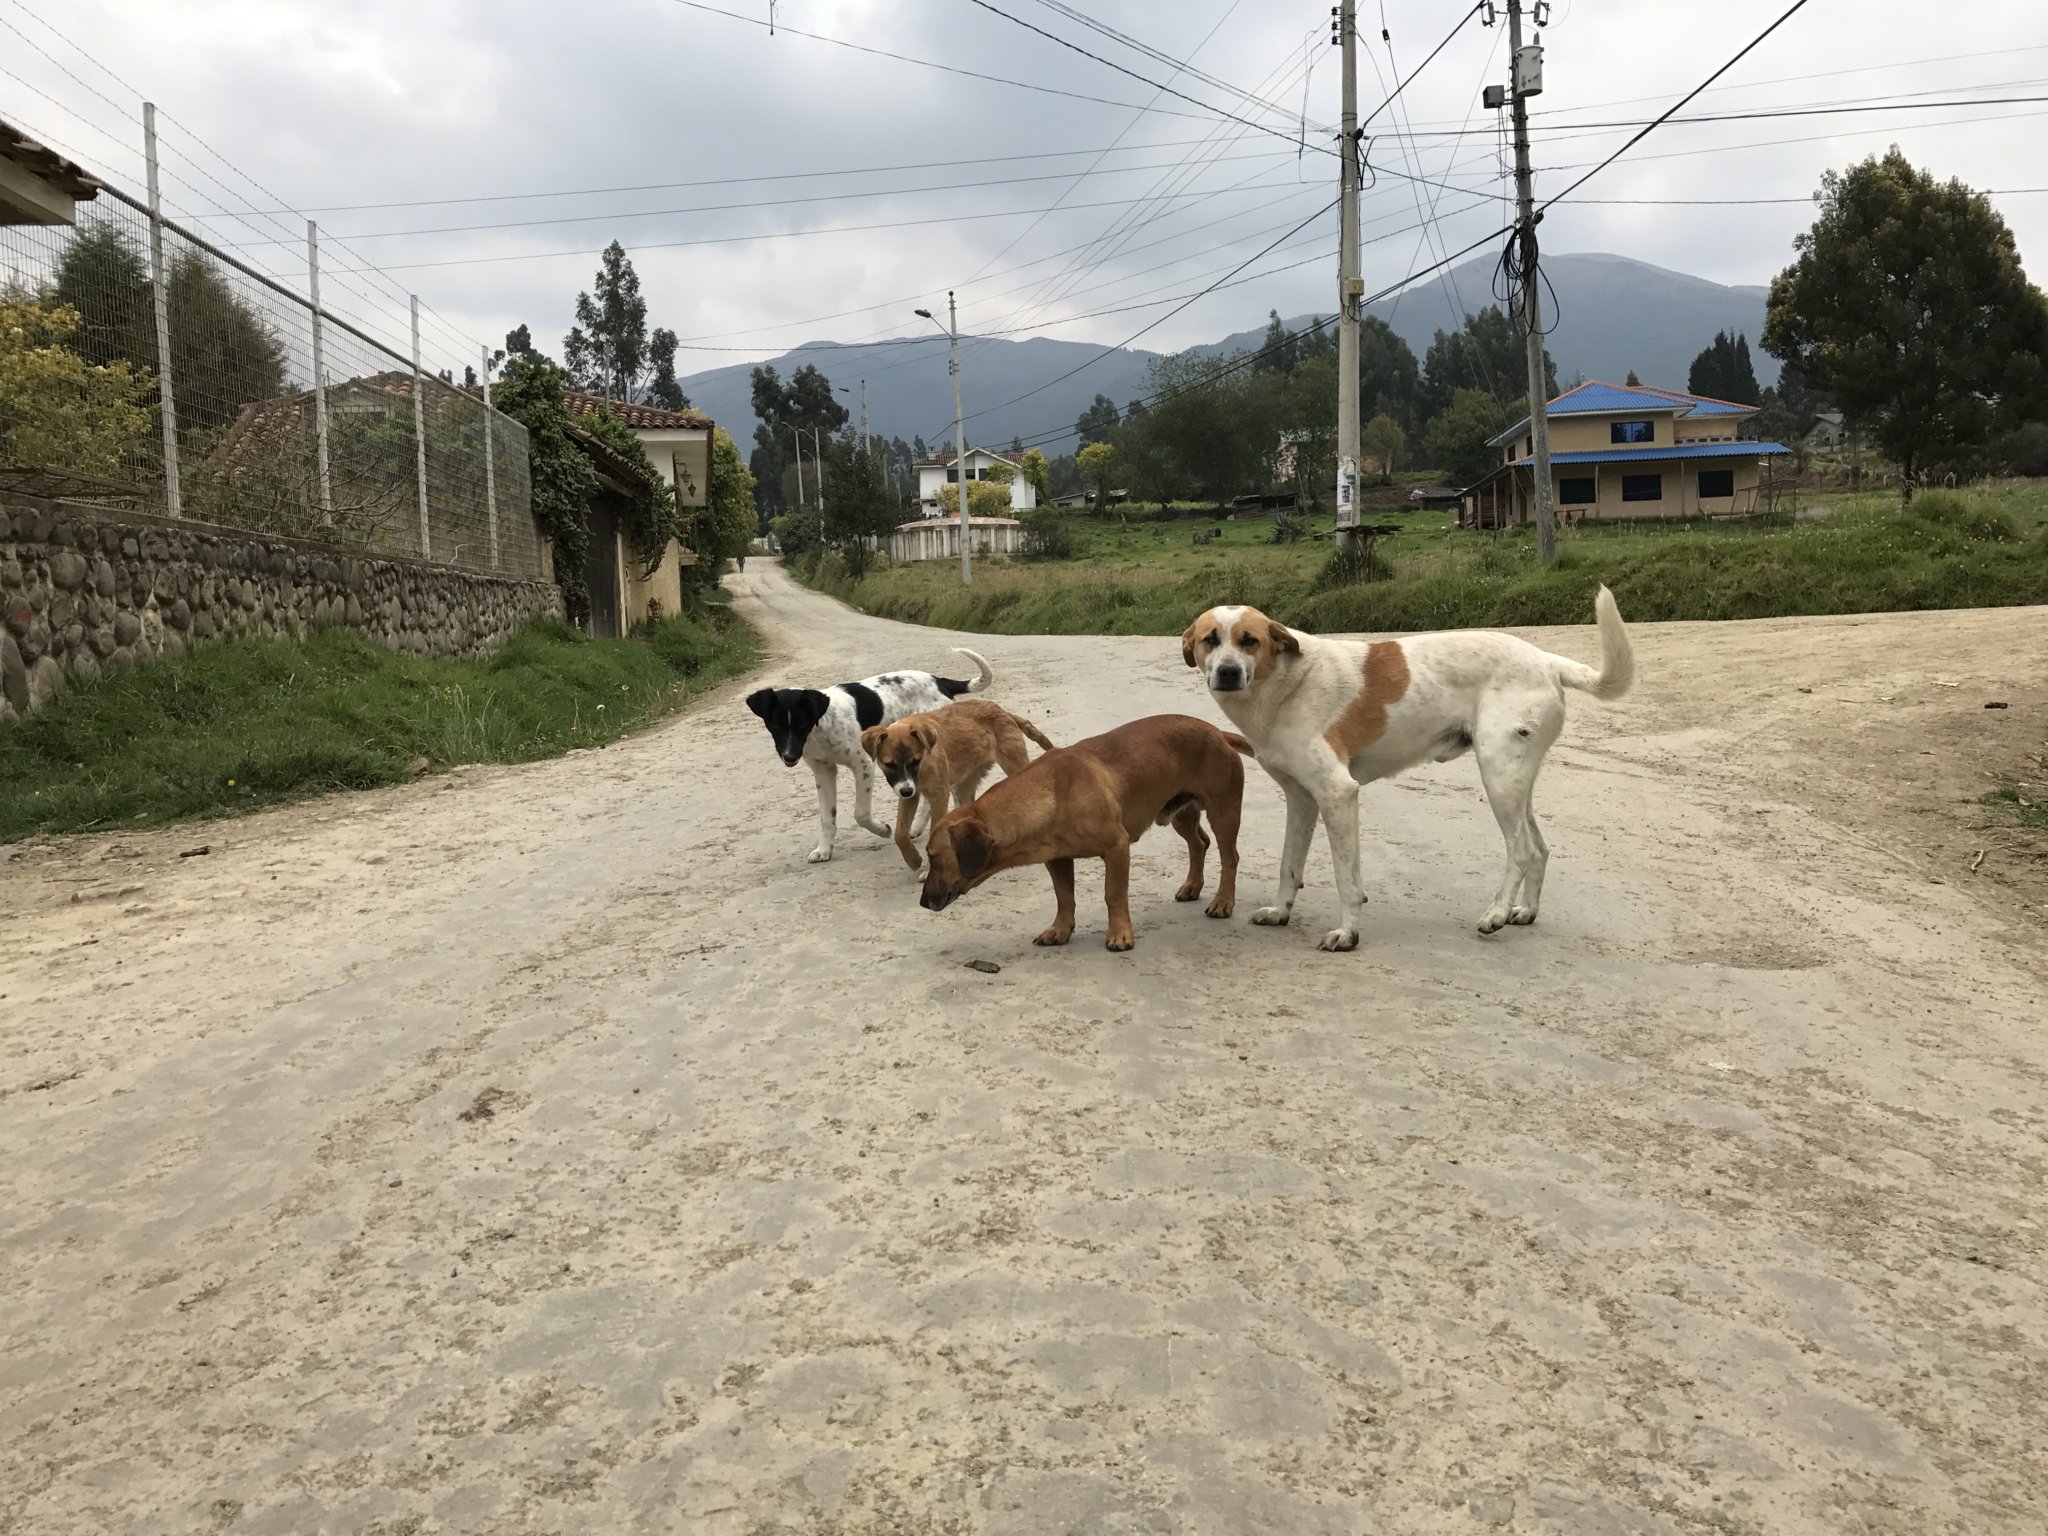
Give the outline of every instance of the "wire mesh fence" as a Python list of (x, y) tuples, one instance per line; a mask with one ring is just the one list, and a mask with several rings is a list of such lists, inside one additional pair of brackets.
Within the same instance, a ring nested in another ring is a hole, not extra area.
[[(479, 390), (416, 368), (417, 348), (391, 344), (324, 308), (118, 189), (104, 186), (71, 226), (0, 226), (0, 488), (136, 508), (179, 520), (316, 539), (374, 554), (428, 560), (525, 580), (541, 575), (540, 538), (532, 518), (525, 428), (484, 403)], [(305, 286), (313, 292), (318, 254), (309, 239)]]

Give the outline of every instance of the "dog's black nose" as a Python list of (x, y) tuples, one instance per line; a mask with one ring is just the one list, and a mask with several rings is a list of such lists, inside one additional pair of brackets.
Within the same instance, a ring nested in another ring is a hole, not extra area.
[(794, 766), (800, 761), (800, 754), (796, 755), (790, 755), (784, 754), (782, 759), (786, 766)]
[(1236, 691), (1242, 687), (1243, 675), (1239, 667), (1233, 664), (1227, 664), (1217, 668), (1213, 676), (1212, 687), (1218, 691)]

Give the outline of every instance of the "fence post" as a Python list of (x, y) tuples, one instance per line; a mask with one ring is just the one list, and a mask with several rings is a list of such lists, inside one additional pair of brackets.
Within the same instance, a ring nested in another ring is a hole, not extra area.
[(143, 118), (150, 231), (151, 276), (157, 350), (159, 395), (165, 483), (165, 509), (169, 518), (181, 517), (181, 486), (168, 315), (167, 276), (163, 254), (163, 234), (159, 186), (157, 140), (154, 103), (143, 103)]
[(320, 300), (317, 223), (309, 219), (307, 223), (307, 252), (311, 309), (311, 337), (314, 401), (315, 405), (320, 503), (323, 525), (331, 525), (334, 517), (330, 467), (329, 424), (324, 379), (323, 333)]
[(482, 372), (482, 394), (484, 410), (484, 443), (486, 491), (491, 568), (495, 574), (500, 571), (500, 555), (497, 500), (495, 486), (491, 393), (491, 360), (488, 346), (481, 348)]
[(423, 559), (431, 559), (431, 549), (427, 487), (426, 451), (420, 353), (419, 304), (417, 295), (411, 295), (412, 364), (413, 368), (412, 388), (416, 447), (418, 511), (421, 553)]

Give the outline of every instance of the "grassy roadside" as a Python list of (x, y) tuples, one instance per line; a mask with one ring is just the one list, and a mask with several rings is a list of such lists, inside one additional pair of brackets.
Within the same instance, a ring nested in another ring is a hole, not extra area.
[[(989, 560), (977, 567), (973, 588), (961, 589), (956, 565), (943, 561), (880, 569), (854, 582), (834, 557), (792, 567), (800, 578), (876, 616), (970, 631), (1009, 633), (1178, 634), (1192, 616), (1215, 602), (1247, 602), (1312, 630), (1339, 632), (1587, 622), (1596, 585), (1607, 583), (1632, 620), (1723, 619), (2048, 603), (2048, 484), (2036, 482), (1924, 493), (1903, 511), (1893, 493), (1812, 496), (1806, 520), (1587, 524), (1562, 533), (1557, 563), (1543, 567), (1528, 529), (1497, 536), (1457, 530), (1448, 513), (1367, 513), (1402, 530), (1377, 547), (1392, 578), (1333, 586), (1320, 579), (1331, 548), (1327, 539), (1275, 545), (1268, 520), (1101, 524), (1082, 516), (1073, 523), (1080, 546), (1072, 559), (1039, 563)], [(1220, 527), (1221, 539), (1195, 547), (1192, 530)]]
[(300, 641), (230, 638), (133, 672), (65, 692), (35, 716), (0, 732), (0, 843), (38, 833), (106, 829), (246, 810), (333, 790), (369, 788), (460, 763), (527, 761), (610, 742), (676, 709), (690, 696), (749, 668), (759, 654), (755, 634), (719, 603), (697, 618), (674, 618), (627, 640), (591, 641), (559, 621), (536, 621), (486, 661), (464, 662), (393, 654), (349, 631), (324, 631)]

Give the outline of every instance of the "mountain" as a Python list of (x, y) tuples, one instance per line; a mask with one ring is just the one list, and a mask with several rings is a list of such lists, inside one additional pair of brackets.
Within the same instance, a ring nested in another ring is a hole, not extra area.
[[(1608, 253), (1546, 255), (1548, 344), (1563, 383), (1580, 376), (1622, 381), (1632, 369), (1646, 383), (1683, 389), (1692, 358), (1723, 328), (1747, 335), (1759, 382), (1774, 382), (1778, 365), (1759, 347), (1768, 290), (1756, 285), (1729, 286)], [(971, 339), (963, 344), (962, 377), (970, 443), (999, 447), (1076, 418), (1100, 391), (1122, 406), (1144, 392), (1146, 371), (1157, 353), (1124, 349), (1102, 356), (1098, 345), (1035, 338), (1023, 340)], [(953, 404), (943, 337), (927, 343), (845, 344), (821, 341), (768, 360), (784, 377), (812, 362), (846, 392), (843, 401), (858, 419), (857, 386), (866, 378), (871, 431), (939, 445), (951, 435)], [(1493, 303), (1494, 261), (1477, 258), (1367, 309), (1399, 333), (1422, 360), (1437, 328), (1452, 328), (1457, 305), (1472, 312)], [(695, 406), (726, 426), (746, 449), (754, 428), (749, 377), (752, 361), (694, 374), (680, 381)], [(1217, 357), (1262, 345), (1264, 324), (1188, 350)], [(1071, 449), (1069, 441), (1045, 444), (1048, 453)], [(1283, 321), (1291, 328), (1310, 323), (1305, 314)], [(1047, 383), (1078, 367), (1072, 377)]]
[[(1073, 422), (1102, 391), (1121, 407), (1144, 392), (1147, 369), (1158, 354), (1134, 349), (1104, 353), (1102, 345), (1038, 338), (1021, 340), (962, 338), (962, 393), (969, 444), (1005, 448), (1014, 437), (1040, 435), (1052, 425)], [(857, 426), (860, 382), (866, 380), (870, 431), (910, 441), (921, 434), (933, 448), (952, 443), (954, 404), (945, 337), (934, 335), (929, 345), (812, 343), (766, 361), (785, 379), (805, 364), (815, 365), (831, 379)], [(692, 375), (679, 381), (693, 405), (727, 428), (749, 453), (754, 427), (749, 362)], [(1047, 452), (1066, 451), (1072, 444), (1048, 443)], [(1071, 378), (1047, 386), (1047, 381), (1078, 368)]]
[[(1747, 336), (1759, 383), (1775, 383), (1779, 364), (1759, 347), (1769, 289), (1757, 285), (1726, 286), (1628, 258), (1601, 254), (1546, 255), (1543, 266), (1550, 283), (1542, 296), (1549, 348), (1562, 383), (1579, 376), (1622, 382), (1632, 370), (1646, 383), (1683, 390), (1693, 357), (1723, 328)], [(1422, 361), (1437, 329), (1452, 329), (1457, 315), (1494, 304), (1495, 260), (1477, 258), (1366, 309), (1400, 334)], [(1198, 354), (1224, 356), (1263, 344), (1264, 325), (1194, 349)], [(1313, 314), (1282, 320), (1291, 330), (1311, 323)]]

